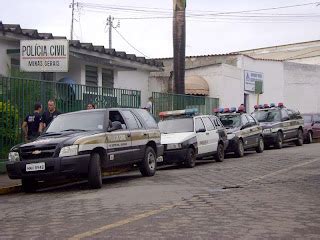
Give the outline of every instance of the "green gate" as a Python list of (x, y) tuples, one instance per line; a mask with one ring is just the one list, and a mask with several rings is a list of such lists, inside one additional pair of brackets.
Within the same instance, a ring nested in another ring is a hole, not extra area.
[(4, 171), (4, 161), (7, 157), (9, 149), (14, 145), (22, 142), (22, 138), (21, 125), (26, 115), (33, 112), (34, 104), (38, 102), (42, 103), (44, 109), (46, 109), (47, 101), (51, 99), (55, 100), (58, 110), (63, 113), (86, 109), (86, 105), (90, 102), (95, 104), (97, 108), (118, 107), (139, 108), (141, 104), (141, 91), (133, 90), (107, 88), (86, 86), (84, 85), (60, 83), (55, 82), (16, 78), (0, 77), (0, 172)]

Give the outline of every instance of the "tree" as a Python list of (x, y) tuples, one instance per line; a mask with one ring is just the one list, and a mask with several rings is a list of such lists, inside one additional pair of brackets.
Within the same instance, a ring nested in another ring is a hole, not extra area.
[(186, 4), (186, 0), (173, 0), (173, 8), (174, 12), (173, 25), (173, 46), (174, 54), (173, 67), (174, 87), (175, 93), (181, 94), (185, 94), (185, 57), (186, 25), (185, 14)]

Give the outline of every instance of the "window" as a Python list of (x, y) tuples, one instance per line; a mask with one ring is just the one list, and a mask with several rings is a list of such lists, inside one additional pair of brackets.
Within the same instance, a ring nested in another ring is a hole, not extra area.
[(123, 114), (128, 125), (128, 128), (131, 129), (138, 129), (139, 127), (139, 126), (135, 118), (135, 117), (130, 111), (126, 110), (121, 112), (123, 113)]
[(205, 125), (207, 130), (210, 131), (214, 130), (216, 128), (214, 126), (208, 117), (203, 117), (202, 119)]
[(122, 129), (127, 129), (127, 127), (123, 118), (119, 111), (110, 111), (109, 114), (109, 118), (111, 122), (113, 122), (117, 121), (121, 123), (122, 127)]
[(158, 126), (152, 115), (146, 110), (144, 109), (138, 109), (134, 110), (136, 111), (145, 123), (146, 124), (148, 128), (158, 128)]
[(194, 127), (193, 118), (180, 118), (176, 119), (172, 119), (160, 121), (158, 125), (159, 125), (160, 132), (163, 133), (167, 134), (168, 133), (177, 133), (192, 132), (194, 131)]
[(303, 115), (304, 122), (307, 123), (312, 123), (312, 115)]
[(313, 121), (316, 123), (320, 123), (320, 115), (313, 115)]
[(98, 68), (93, 66), (90, 66), (86, 65), (85, 68), (85, 73), (86, 85), (89, 86), (98, 86)]
[(249, 123), (249, 122), (246, 116), (245, 115), (241, 115), (241, 119), (242, 125), (245, 125)]
[(109, 69), (102, 69), (102, 87), (105, 88), (113, 88), (114, 86), (114, 74), (113, 70)]
[(205, 127), (202, 120), (200, 119), (202, 118), (196, 118), (195, 121), (195, 130), (196, 132), (200, 130), (201, 129), (205, 129)]
[(285, 109), (281, 109), (281, 112), (282, 120), (286, 120), (290, 118), (289, 117), (288, 113)]
[(249, 123), (254, 124), (252, 125), (256, 125), (256, 121), (255, 120), (252, 116), (248, 115), (247, 116), (247, 117), (249, 121)]

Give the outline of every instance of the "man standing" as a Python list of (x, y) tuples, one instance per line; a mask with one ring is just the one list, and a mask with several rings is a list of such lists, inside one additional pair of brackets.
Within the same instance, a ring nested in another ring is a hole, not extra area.
[(26, 117), (22, 125), (22, 128), (24, 135), (25, 142), (28, 142), (33, 140), (39, 136), (40, 132), (41, 115), (40, 114), (42, 110), (42, 106), (40, 103), (36, 103), (34, 107), (34, 113), (27, 116)]
[(62, 114), (56, 109), (55, 102), (53, 100), (49, 100), (48, 103), (48, 110), (43, 113), (41, 122), (40, 126), (41, 130), (41, 133), (45, 127), (46, 128), (51, 122), (51, 121), (59, 115)]
[(147, 110), (151, 113), (152, 113), (153, 99), (153, 97), (149, 97), (148, 100), (147, 105), (146, 103), (145, 109)]

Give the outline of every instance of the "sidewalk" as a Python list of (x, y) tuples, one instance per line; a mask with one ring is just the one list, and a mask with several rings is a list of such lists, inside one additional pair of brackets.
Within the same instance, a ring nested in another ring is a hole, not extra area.
[(8, 176), (7, 174), (0, 174), (0, 195), (3, 194), (5, 194), (17, 191), (21, 188), (21, 180), (11, 180)]

